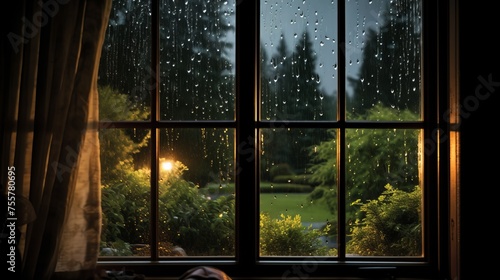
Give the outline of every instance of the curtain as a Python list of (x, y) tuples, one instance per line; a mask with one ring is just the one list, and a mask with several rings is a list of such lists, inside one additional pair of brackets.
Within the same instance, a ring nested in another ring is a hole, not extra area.
[[(101, 49), (111, 8), (111, 0), (55, 0), (41, 1), (5, 1), (3, 9), (8, 19), (3, 26), (0, 62), (1, 112), (2, 123), (0, 128), (3, 133), (1, 151), (0, 173), (3, 195), (14, 196), (19, 202), (14, 208), (17, 219), (16, 248), (19, 254), (15, 259), (15, 270), (22, 279), (93, 279), (99, 250), (101, 223), (99, 143), (98, 134), (98, 110), (97, 75)], [(28, 203), (21, 204), (24, 197)], [(7, 170), (15, 170), (9, 174)]]

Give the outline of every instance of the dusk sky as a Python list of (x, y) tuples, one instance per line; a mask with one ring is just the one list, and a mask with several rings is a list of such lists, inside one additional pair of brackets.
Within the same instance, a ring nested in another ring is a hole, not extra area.
[[(266, 48), (270, 57), (274, 54), (282, 33), (289, 49), (293, 50), (300, 39), (300, 35), (307, 29), (313, 41), (313, 46), (317, 56), (317, 66), (316, 70), (320, 76), (322, 88), (329, 94), (333, 93), (336, 89), (336, 70), (338, 50), (337, 25), (337, 1), (327, 0), (294, 0), (290, 1), (280, 0), (264, 0), (261, 5), (261, 41)], [(365, 36), (365, 32), (369, 29), (378, 29), (381, 13), (386, 1), (350, 0), (346, 2), (347, 17), (346, 29), (346, 54), (347, 76), (356, 77), (359, 69)]]

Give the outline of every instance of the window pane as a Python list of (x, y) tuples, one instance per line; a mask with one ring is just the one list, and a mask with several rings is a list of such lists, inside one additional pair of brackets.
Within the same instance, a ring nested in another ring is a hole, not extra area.
[[(336, 255), (336, 228), (337, 220), (335, 179), (336, 175), (336, 165), (335, 161), (336, 147), (333, 133), (323, 129), (294, 129), (279, 128), (275, 129), (262, 129), (260, 136), (261, 144), (260, 171), (260, 256), (278, 255), (283, 256)], [(321, 144), (324, 140), (333, 145)]]
[(100, 113), (100, 121), (115, 121), (144, 120), (149, 118), (149, 111), (151, 83), (154, 76), (151, 66), (151, 14), (149, 1), (142, 0), (138, 1), (114, 0), (106, 33), (105, 41), (103, 45), (99, 69), (99, 76), (98, 80), (100, 96), (100, 102), (106, 102), (110, 105), (105, 112)]
[(210, 1), (178, 1), (162, 0), (160, 4), (160, 105), (161, 119), (166, 120), (233, 120), (235, 116), (234, 107), (235, 96), (234, 91), (234, 72), (235, 54), (234, 47), (235, 1), (220, 0)]
[(420, 147), (422, 142), (418, 140), (422, 131), (415, 129), (348, 129), (346, 133), (346, 206), (348, 235), (346, 239), (351, 241), (347, 244), (347, 252), (352, 255), (369, 256), (420, 256), (422, 252), (422, 192), (420, 186), (421, 176)]
[(103, 224), (101, 236), (101, 256), (149, 256), (150, 230), (150, 187), (149, 148), (148, 144), (149, 136), (149, 131), (136, 129), (121, 129), (109, 128), (100, 130), (100, 149), (101, 171)]
[(310, 1), (294, 0), (290, 1), (269, 0), (261, 2), (260, 32), (261, 54), (260, 68), (261, 104), (261, 120), (334, 120), (336, 116), (336, 102), (337, 88), (336, 84), (337, 60), (337, 51), (336, 28), (337, 14), (336, 1)]
[(196, 256), (233, 256), (235, 243), (234, 170), (234, 129), (217, 128), (167, 129), (161, 131), (159, 198), (160, 216), (160, 256), (177, 256), (181, 255)]
[[(366, 112), (372, 108), (379, 106), (390, 108), (394, 111), (393, 121), (399, 121), (420, 120), (421, 88), (421, 1), (407, 0), (396, 1), (382, 0), (375, 1), (349, 0), (346, 4), (346, 83), (348, 97), (346, 101), (347, 119), (359, 120), (366, 119)], [(379, 120), (377, 114), (368, 116), (368, 120)]]

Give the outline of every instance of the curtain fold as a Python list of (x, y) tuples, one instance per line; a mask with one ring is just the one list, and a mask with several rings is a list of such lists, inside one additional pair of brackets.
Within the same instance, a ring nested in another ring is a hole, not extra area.
[[(16, 271), (25, 279), (92, 279), (98, 255), (101, 225), (100, 192), (100, 166), (99, 159), (97, 75), (102, 45), (111, 7), (111, 0), (63, 0), (33, 1), (25, 0), (7, 4), (10, 15), (1, 48), (2, 76), (0, 80), (3, 93), (1, 99), (2, 136), (0, 181), (3, 187), (8, 185), (7, 168), (14, 167), (16, 171), (15, 182), (15, 196), (28, 198), (36, 216), (26, 220), (25, 224), (16, 224), (20, 231), (17, 244), (22, 259), (16, 259)], [(18, 215), (28, 212), (20, 207)], [(6, 187), (1, 190), (6, 194)]]

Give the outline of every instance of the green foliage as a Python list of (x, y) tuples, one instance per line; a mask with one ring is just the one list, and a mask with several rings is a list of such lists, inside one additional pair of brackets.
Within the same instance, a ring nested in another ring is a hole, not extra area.
[(144, 120), (148, 118), (149, 114), (149, 108), (146, 106), (142, 107), (138, 107), (136, 103), (131, 101), (129, 96), (121, 93), (117, 90), (108, 85), (103, 85), (98, 87), (99, 97), (99, 119), (102, 121), (114, 121), (137, 120)]
[(209, 183), (206, 187), (202, 188), (199, 189), (201, 194), (206, 195), (204, 196), (221, 195), (228, 195), (235, 194), (235, 191), (234, 184), (221, 184)]
[(109, 240), (118, 240), (121, 236), (121, 231), (124, 230), (125, 224), (124, 217), (122, 211), (122, 206), (125, 202), (125, 195), (121, 193), (119, 189), (107, 186), (103, 186), (101, 190), (101, 207), (103, 212), (102, 219), (102, 226), (101, 241), (106, 242)]
[(318, 186), (309, 194), (307, 199), (311, 201), (321, 202), (325, 202), (328, 207), (328, 208), (332, 214), (338, 213), (337, 212), (337, 191), (335, 188), (331, 188), (324, 186)]
[(271, 183), (261, 182), (260, 187), (260, 193), (309, 193), (312, 189), (310, 186), (301, 184), (283, 183)]
[(310, 181), (319, 185), (328, 186), (332, 186), (336, 185), (337, 171), (337, 164), (336, 160), (337, 156), (336, 131), (332, 129), (328, 131), (329, 135), (329, 139), (322, 142), (313, 149), (310, 150), (309, 156), (311, 157), (312, 165), (308, 170), (312, 173)]
[[(419, 130), (405, 129), (351, 129), (346, 132), (346, 141), (347, 145), (346, 156), (348, 160), (346, 168), (347, 203), (352, 206), (347, 207), (347, 220), (355, 221), (359, 209), (357, 205), (351, 203), (359, 199), (363, 201), (375, 199), (382, 192), (385, 185), (390, 184), (398, 189), (409, 190), (419, 182), (418, 159), (418, 144)], [(311, 180), (332, 190), (336, 188), (336, 163), (337, 165), (335, 130), (330, 130), (331, 137), (330, 141), (324, 141), (311, 152), (312, 164), (310, 170), (313, 174)], [(412, 113), (407, 110), (397, 111), (378, 105), (367, 111), (365, 118), (383, 121), (393, 120), (401, 118), (411, 118)], [(336, 197), (333, 192), (329, 204), (332, 211), (336, 211)]]
[(185, 250), (188, 255), (230, 255), (234, 254), (234, 245), (235, 241), (234, 228), (235, 217), (234, 208), (234, 195), (222, 196), (215, 200), (208, 199), (199, 192), (198, 186), (184, 180), (179, 180), (172, 183), (167, 192), (160, 196), (160, 228), (162, 235), (167, 239), (162, 241), (166, 241), (181, 247)]
[(324, 246), (319, 238), (327, 233), (328, 227), (323, 231), (302, 226), (300, 214), (294, 217), (290, 216), (281, 215), (281, 219), (272, 219), (267, 213), (261, 213), (260, 218), (260, 254), (264, 256), (320, 256), (328, 254), (328, 248)]
[[(134, 161), (133, 156), (138, 153), (142, 147), (146, 146), (149, 138), (149, 132), (141, 134), (135, 133), (135, 138), (133, 132), (125, 129), (115, 129), (109, 127), (106, 129), (101, 129), (99, 133), (100, 139), (101, 180), (106, 184), (110, 184), (122, 180), (134, 167)], [(99, 112), (101, 121), (141, 120), (148, 116), (148, 108), (137, 108), (129, 99), (127, 95), (122, 94), (108, 86), (99, 86)]]
[[(364, 201), (374, 199), (382, 192), (385, 185), (390, 184), (398, 189), (409, 190), (415, 185), (419, 183), (418, 160), (418, 144), (419, 130), (415, 129), (356, 129), (347, 131), (346, 136), (347, 149), (346, 156), (349, 160), (348, 164), (347, 183), (349, 191), (349, 202), (353, 202), (357, 199)], [(371, 109), (367, 113), (367, 119), (376, 119), (382, 121), (386, 121), (398, 119), (402, 115), (413, 115), (408, 110), (397, 112), (391, 109), (378, 105)]]
[[(296, 184), (303, 185), (308, 187), (313, 185), (315, 184), (311, 182), (312, 174), (301, 174), (297, 175), (281, 175), (275, 176), (272, 182), (277, 183), (281, 183), (281, 184), (285, 183), (292, 184)], [(311, 188), (305, 188), (310, 192)]]
[(150, 212), (149, 208), (150, 202), (150, 183), (149, 181), (150, 171), (146, 169), (141, 169), (128, 172), (122, 178), (122, 180), (114, 182), (109, 185), (104, 185), (101, 190), (102, 196), (102, 206), (104, 221), (102, 239), (111, 242), (118, 240), (123, 240), (129, 243), (133, 244), (137, 243), (141, 244), (149, 242), (150, 234), (150, 229), (149, 220)]
[(352, 237), (347, 246), (348, 252), (358, 255), (367, 256), (420, 256), (422, 252), (421, 249), (422, 236), (421, 229), (421, 192), (420, 187), (416, 186), (411, 192), (407, 192), (393, 188), (391, 185), (385, 185), (385, 191), (376, 199), (363, 203), (359, 201), (355, 202), (366, 215), (362, 220), (357, 220), (352, 231)]
[(132, 249), (130, 244), (121, 240), (117, 239), (119, 240), (112, 242), (105, 243), (107, 242), (101, 242), (101, 246), (100, 244), (101, 250), (100, 255), (103, 256), (129, 256), (133, 255)]
[(274, 165), (270, 167), (270, 171), (271, 180), (273, 181), (275, 180), (277, 176), (286, 176), (295, 175), (295, 173), (290, 165), (286, 163), (279, 163), (281, 164)]

